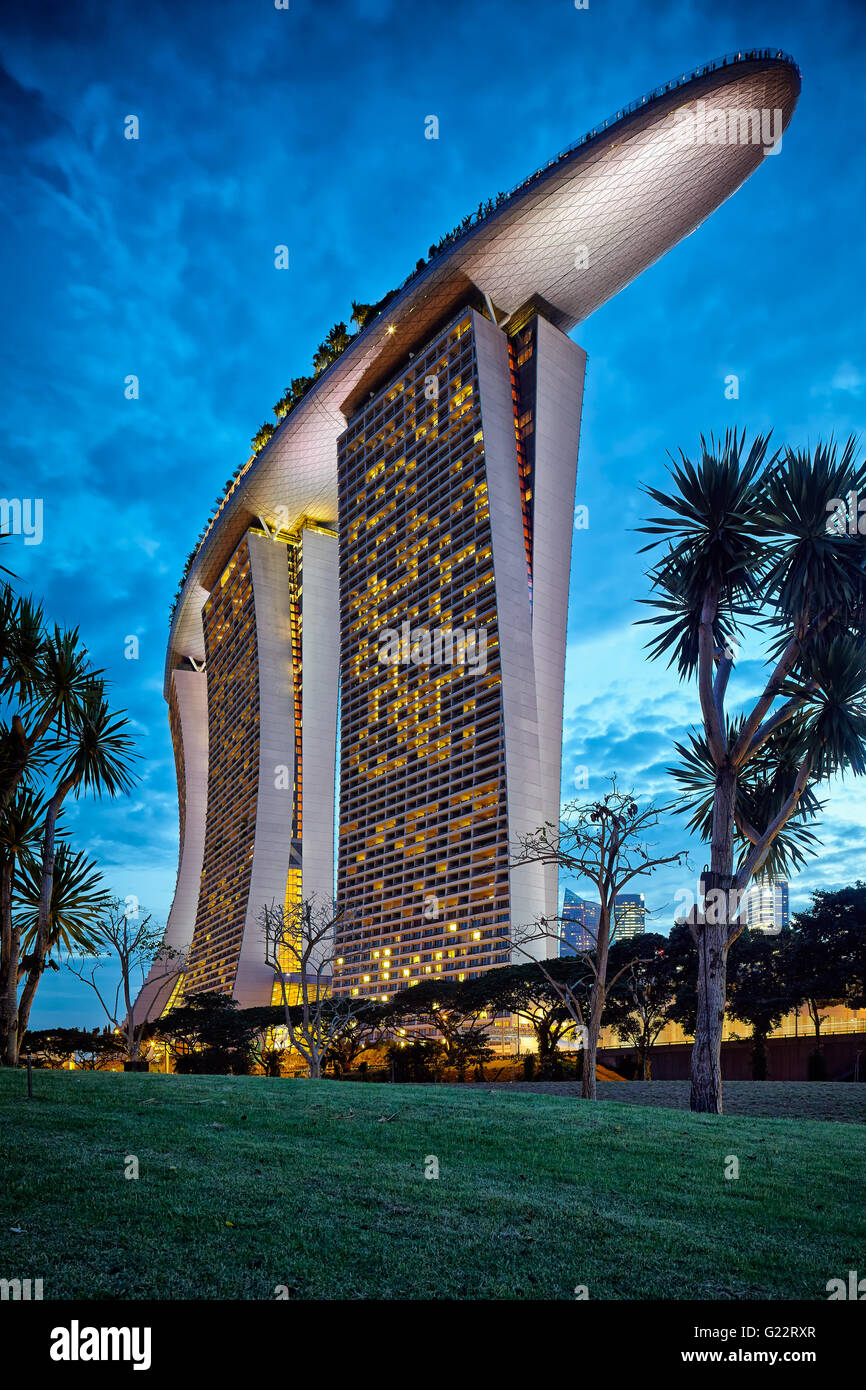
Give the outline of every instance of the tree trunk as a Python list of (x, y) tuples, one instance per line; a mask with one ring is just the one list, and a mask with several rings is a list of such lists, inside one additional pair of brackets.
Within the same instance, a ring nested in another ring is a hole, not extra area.
[(705, 924), (699, 927), (698, 953), (697, 1020), (692, 1056), (690, 1108), (697, 1112), (722, 1114), (722, 1090), (720, 1053), (725, 1010), (727, 953), (727, 924)]
[(603, 992), (599, 991), (599, 979), (595, 980), (591, 994), (589, 1016), (587, 1027), (586, 1045), (584, 1051), (582, 1086), (582, 1098), (596, 1100), (597, 1094), (596, 1062), (601, 1019), (604, 1002)]
[(2, 943), (0, 947), (0, 1065), (6, 1065), (10, 1034), (14, 1032), (17, 1037), (17, 996), (20, 932), (13, 928), (11, 907), (12, 883), (14, 872), (14, 857), (4, 866), (0, 894), (0, 919), (2, 923)]
[(8, 1066), (17, 1066), (18, 1046), (18, 981), (20, 950), (20, 929), (12, 929), (7, 963), (4, 959), (2, 987), (3, 992), (0, 1001), (0, 1039), (2, 1039), (2, 1053), (0, 1064)]
[(640, 1076), (643, 1081), (649, 1081), (651, 1078), (650, 1057), (649, 1053), (650, 1049), (650, 1042), (645, 1034), (641, 1041), (638, 1055)]
[[(726, 997), (726, 976), (730, 929), (729, 925), (733, 862), (734, 813), (736, 791), (736, 770), (727, 764), (717, 771), (714, 794), (710, 873), (704, 885), (705, 911), (701, 917), (696, 915), (694, 932), (698, 953), (697, 1018), (692, 1060), (690, 1108), (699, 1113), (722, 1113), (721, 1050)], [(724, 892), (724, 906), (717, 902), (717, 890)]]
[(549, 1030), (543, 1027), (537, 1030), (538, 1060), (539, 1079), (550, 1079), (552, 1075), (555, 1046), (551, 1042)]
[(606, 998), (606, 979), (610, 939), (610, 901), (603, 898), (599, 918), (596, 951), (596, 974), (591, 993), (582, 1082), (582, 1098), (597, 1100), (596, 1062), (601, 1020)]
[(768, 1063), (766, 1047), (766, 1035), (756, 1028), (753, 1032), (752, 1063), (752, 1080), (759, 1081), (764, 1081), (768, 1079)]
[(41, 964), (30, 967), (28, 971), (18, 1008), (17, 1027), (14, 1032), (10, 1031), (8, 1050), (8, 1065), (17, 1066), (19, 1058), (20, 1048), (28, 1027), (31, 1006), (42, 971)]
[(50, 946), (50, 912), (54, 878), (56, 821), (66, 795), (74, 786), (77, 779), (71, 778), (60, 784), (47, 806), (42, 849), (42, 875), (40, 899), (38, 908), (37, 935), (32, 954), (35, 958), (34, 964), (30, 967), (18, 1007), (18, 1023), (15, 1041), (15, 1059), (12, 1065), (17, 1065), (20, 1046), (29, 1023), (29, 1016), (33, 998), (42, 975)]

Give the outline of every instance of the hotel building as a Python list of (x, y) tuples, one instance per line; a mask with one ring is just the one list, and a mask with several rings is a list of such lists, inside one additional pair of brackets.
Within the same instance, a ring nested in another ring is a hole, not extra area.
[[(433, 973), (458, 979), (512, 960), (512, 930), (557, 913), (556, 869), (512, 864), (519, 837), (558, 819), (568, 581), (586, 355), (568, 336), (580, 322), (698, 226), (758, 168), (772, 148), (761, 142), (761, 112), (778, 112), (774, 133), (788, 127), (800, 91), (799, 70), (782, 52), (738, 53), (677, 78), (618, 112), (490, 206), (416, 270), (325, 370), (229, 487), (194, 552), (173, 616), (164, 676), (179, 787), (180, 860), (165, 942), (188, 957), (182, 989), (230, 992), (243, 1006), (271, 1002), (275, 979), (266, 962), (260, 915), (266, 905), (336, 897), (343, 909), (334, 989), (384, 995)], [(709, 110), (730, 121), (736, 139), (683, 138), (684, 116)], [(143, 1002), (155, 1010), (154, 984), (147, 983)]]

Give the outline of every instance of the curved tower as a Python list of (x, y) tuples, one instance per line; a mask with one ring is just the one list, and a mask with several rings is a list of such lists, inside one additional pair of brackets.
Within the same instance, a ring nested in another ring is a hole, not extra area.
[[(165, 940), (188, 953), (183, 989), (230, 991), (243, 1005), (271, 1002), (273, 985), (258, 919), (264, 905), (335, 894), (346, 912), (335, 989), (384, 996), (429, 974), (470, 975), (511, 959), (511, 929), (556, 912), (556, 874), (509, 864), (518, 837), (558, 818), (569, 562), (585, 356), (567, 335), (578, 323), (693, 230), (779, 148), (801, 89), (797, 65), (780, 51), (736, 53), (675, 79), (616, 113), (453, 234), (385, 301), (241, 470), (202, 535), (184, 580), (170, 630), (165, 685), (178, 773), (181, 861)], [(341, 689), (339, 837), (334, 830), (339, 685)]]

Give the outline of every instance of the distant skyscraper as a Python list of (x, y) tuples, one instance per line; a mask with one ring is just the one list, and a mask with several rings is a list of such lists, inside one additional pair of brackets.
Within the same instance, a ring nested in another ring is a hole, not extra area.
[(576, 952), (591, 950), (595, 947), (599, 922), (600, 904), (582, 899), (566, 888), (564, 898), (560, 955), (569, 956)]
[[(601, 904), (581, 898), (566, 888), (562, 916), (562, 936), (561, 955), (569, 955), (576, 951), (594, 950), (597, 940)], [(643, 894), (618, 894), (615, 899), (614, 911), (616, 930), (614, 937), (611, 923), (613, 940), (627, 940), (643, 934), (645, 930), (645, 902)]]
[(754, 881), (747, 891), (742, 903), (740, 916), (747, 928), (776, 934), (789, 925), (789, 885), (787, 880), (778, 876), (765, 876)]
[(620, 941), (631, 939), (645, 933), (645, 900), (643, 894), (618, 894), (615, 899), (615, 911), (616, 925), (615, 940)]

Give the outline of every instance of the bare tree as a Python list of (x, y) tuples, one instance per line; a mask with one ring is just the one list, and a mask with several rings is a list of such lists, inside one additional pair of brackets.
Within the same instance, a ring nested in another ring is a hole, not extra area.
[[(584, 1042), (582, 1096), (596, 1100), (596, 1061), (600, 1026), (608, 991), (627, 967), (628, 963), (609, 981), (607, 977), (609, 951), (616, 932), (616, 897), (636, 878), (650, 876), (663, 865), (688, 863), (685, 851), (659, 856), (646, 836), (668, 808), (651, 804), (641, 811), (632, 794), (619, 791), (614, 776), (611, 790), (596, 802), (566, 804), (558, 829), (550, 821), (530, 835), (520, 837), (514, 864), (554, 864), (579, 879), (586, 879), (594, 884), (600, 901), (599, 922), (593, 950), (580, 954), (586, 969), (571, 979), (550, 968), (551, 962), (537, 961), (580, 1031)], [(513, 945), (524, 957), (535, 959), (530, 945), (546, 939), (559, 942), (559, 951), (574, 954), (574, 948), (564, 937), (562, 919), (544, 919), (515, 931)]]
[(263, 908), (259, 916), (265, 936), (265, 959), (279, 985), (290, 1046), (298, 1051), (306, 1061), (311, 1079), (320, 1079), (325, 1060), (342, 1033), (347, 1032), (368, 1001), (334, 996), (332, 989), (335, 967), (339, 964), (335, 946), (335, 928), (344, 918), (344, 912), (331, 901), (312, 897), (288, 908), (275, 904)]
[[(162, 927), (151, 927), (151, 915), (141, 916), (128, 910), (121, 899), (110, 899), (105, 916), (92, 930), (94, 951), (87, 955), (70, 955), (66, 962), (67, 968), (94, 991), (107, 1018), (122, 1039), (128, 1061), (134, 1063), (138, 1060), (149, 1011), (159, 1013), (172, 994), (184, 967), (184, 955), (164, 945)], [(152, 987), (149, 993), (149, 1007), (144, 1009), (140, 1018), (136, 1017), (135, 1006), (147, 977)], [(112, 995), (111, 986), (96, 975), (108, 965), (119, 969), (120, 977)]]

